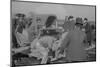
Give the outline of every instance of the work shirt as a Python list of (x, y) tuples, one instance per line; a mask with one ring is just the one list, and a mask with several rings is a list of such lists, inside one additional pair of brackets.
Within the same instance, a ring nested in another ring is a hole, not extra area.
[(85, 33), (77, 29), (76, 29), (69, 31), (69, 32), (63, 41), (61, 45), (63, 48), (62, 49), (68, 48), (67, 49), (66, 54), (67, 60), (74, 61), (84, 61), (85, 58), (86, 60), (86, 53), (84, 49), (84, 45), (83, 41), (85, 36)]

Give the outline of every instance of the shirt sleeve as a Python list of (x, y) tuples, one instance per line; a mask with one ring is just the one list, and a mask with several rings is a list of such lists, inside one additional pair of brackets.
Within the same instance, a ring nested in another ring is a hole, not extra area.
[(68, 33), (62, 41), (61, 46), (61, 50), (65, 49), (69, 44), (70, 40), (70, 33)]

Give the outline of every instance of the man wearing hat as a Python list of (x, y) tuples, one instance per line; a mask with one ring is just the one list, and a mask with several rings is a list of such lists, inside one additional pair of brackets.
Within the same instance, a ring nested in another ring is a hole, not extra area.
[(84, 32), (80, 30), (80, 26), (83, 25), (79, 22), (78, 21), (75, 25), (74, 29), (68, 32), (67, 37), (66, 35), (61, 45), (61, 49), (60, 47), (61, 52), (63, 52), (63, 50), (67, 48), (66, 53), (66, 61), (70, 62), (77, 61), (85, 61), (86, 59), (86, 55), (87, 57), (85, 50), (84, 49), (84, 45), (83, 40), (84, 42), (85, 33)]

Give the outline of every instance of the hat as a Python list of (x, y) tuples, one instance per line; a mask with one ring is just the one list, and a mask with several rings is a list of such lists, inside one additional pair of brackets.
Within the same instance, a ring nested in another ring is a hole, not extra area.
[(19, 14), (16, 14), (17, 17), (25, 17), (25, 14), (17, 13)]
[(41, 21), (41, 18), (37, 17), (36, 21)]
[(74, 25), (83, 25), (82, 20), (83, 19), (79, 17), (77, 18), (76, 19), (76, 24)]
[(84, 20), (89, 20), (86, 18), (84, 18)]
[(74, 18), (73, 16), (69, 16), (68, 19), (68, 20)]

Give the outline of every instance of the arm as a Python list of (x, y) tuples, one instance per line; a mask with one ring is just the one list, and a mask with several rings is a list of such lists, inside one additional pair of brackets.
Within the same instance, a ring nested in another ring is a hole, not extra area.
[(70, 35), (71, 34), (69, 34), (65, 36), (61, 43), (61, 47), (59, 48), (61, 52), (65, 50), (64, 49), (68, 46), (70, 42), (70, 37), (69, 39)]

